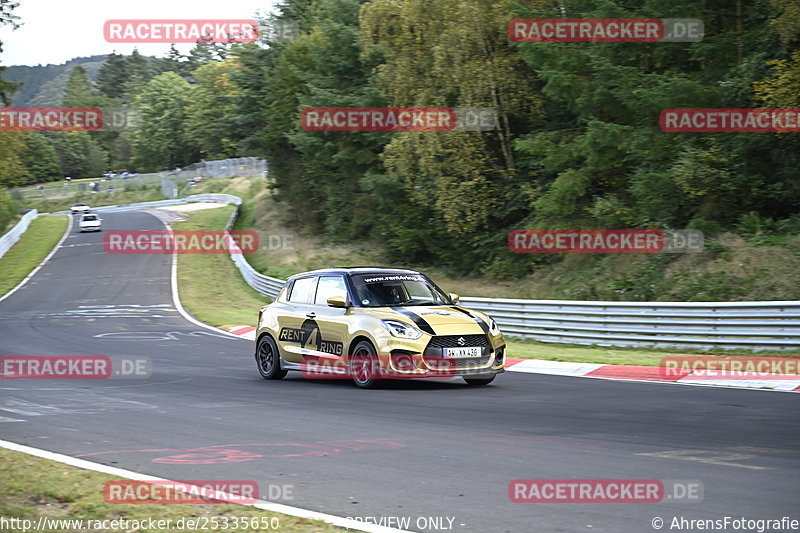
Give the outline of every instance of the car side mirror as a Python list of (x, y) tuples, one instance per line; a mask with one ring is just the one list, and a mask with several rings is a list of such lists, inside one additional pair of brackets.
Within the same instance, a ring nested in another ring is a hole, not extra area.
[(458, 303), (460, 298), (458, 294), (452, 293), (447, 294), (453, 303)]
[(332, 296), (327, 299), (328, 306), (338, 308), (346, 308), (348, 307), (345, 296)]

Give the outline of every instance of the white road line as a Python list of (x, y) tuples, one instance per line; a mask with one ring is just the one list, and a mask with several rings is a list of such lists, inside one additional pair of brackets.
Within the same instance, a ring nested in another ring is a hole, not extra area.
[[(179, 295), (178, 289), (177, 268), (178, 254), (174, 251), (172, 255), (171, 276), (171, 289), (173, 302), (174, 306), (183, 317), (188, 321), (196, 325), (222, 334), (228, 337), (246, 340), (239, 336), (222, 329), (206, 324), (196, 319), (189, 314), (182, 305)], [(171, 226), (157, 216), (146, 210), (142, 212), (147, 212), (153, 216), (163, 224), (168, 232), (172, 232)]]
[(37, 273), (49, 260), (61, 246), (64, 241), (69, 235), (71, 231), (73, 223), (72, 217), (70, 215), (68, 226), (65, 233), (57, 244), (35, 269), (16, 286), (0, 298), (0, 302), (1, 302), (19, 289)]
[[(142, 481), (155, 481), (173, 483), (178, 482), (92, 462), (49, 451), (18, 444), (0, 439), (0, 447), (76, 467), (103, 473), (127, 479)], [(261, 500), (257, 500), (251, 504), (241, 504), (272, 512), (285, 514), (301, 518), (320, 520), (333, 525), (349, 529), (371, 533), (406, 533), (406, 531), (313, 511), (286, 505)], [(216, 491), (215, 496), (229, 500), (236, 500), (237, 495)], [(203, 488), (187, 485), (201, 494)]]

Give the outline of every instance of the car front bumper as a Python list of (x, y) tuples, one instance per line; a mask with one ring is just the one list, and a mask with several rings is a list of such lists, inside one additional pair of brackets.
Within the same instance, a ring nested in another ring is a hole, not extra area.
[(396, 378), (420, 378), (486, 375), (492, 375), (504, 372), (506, 347), (501, 334), (495, 337), (486, 336), (486, 343), (481, 348), (480, 357), (449, 357), (444, 355), (444, 349), (434, 346), (433, 337), (426, 336), (418, 341), (390, 338), (380, 339), (378, 349), (381, 371), (385, 377)]

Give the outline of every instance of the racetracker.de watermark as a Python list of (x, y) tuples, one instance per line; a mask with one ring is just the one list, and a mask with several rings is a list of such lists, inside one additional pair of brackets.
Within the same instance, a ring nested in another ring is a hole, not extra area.
[(116, 480), (105, 482), (103, 493), (106, 503), (117, 504), (185, 504), (229, 503), (252, 504), (259, 498), (259, 486), (255, 481), (245, 480), (207, 480), (177, 481), (157, 480), (149, 481)]
[(515, 479), (508, 484), (508, 496), (513, 503), (657, 503), (661, 502), (680, 503), (699, 502), (703, 500), (704, 492), (703, 482), (697, 480), (620, 479)]
[(136, 111), (123, 108), (31, 107), (8, 107), (0, 109), (0, 131), (116, 131), (134, 129), (140, 124), (139, 115)]
[(693, 379), (724, 380), (800, 380), (800, 358), (795, 357), (721, 356), (672, 356), (661, 359), (659, 367), (660, 377), (667, 379), (678, 379), (686, 377)]
[(757, 133), (793, 133), (800, 132), (800, 108), (767, 109), (684, 108), (682, 109), (665, 109), (661, 111), (659, 118), (659, 124), (662, 131), (667, 132), (734, 132)]
[(492, 108), (470, 107), (449, 108), (445, 107), (385, 107), (381, 108), (311, 107), (302, 110), (300, 114), (301, 127), (307, 131), (428, 131), (486, 131), (494, 129), (498, 122), (496, 111)]
[[(361, 359), (356, 356), (349, 356), (345, 358), (323, 356), (319, 357), (307, 356), (301, 370), (301, 375), (307, 379), (351, 379), (369, 376), (373, 379), (438, 379), (449, 378), (460, 375), (461, 367), (457, 358), (443, 356), (431, 356), (427, 355), (415, 357), (411, 354), (402, 353), (385, 356), (383, 365), (378, 358)], [(322, 341), (322, 349), (334, 353), (341, 349), (341, 343), (330, 341)], [(496, 366), (502, 364), (498, 362)]]
[(508, 238), (508, 249), (515, 253), (681, 253), (702, 251), (704, 242), (703, 233), (698, 230), (638, 230), (634, 229), (616, 230), (588, 229), (563, 229), (541, 230), (521, 229), (510, 231)]
[(512, 19), (508, 24), (508, 32), (510, 40), (518, 42), (696, 42), (702, 40), (704, 33), (704, 24), (700, 19), (644, 18), (603, 18), (591, 19), (539, 18), (535, 19)]
[(36, 355), (6, 355), (0, 357), (0, 379), (138, 379), (149, 378), (152, 372), (152, 363), (149, 357), (141, 356), (130, 357), (124, 356), (82, 355), (58, 355), (54, 356)]
[(9, 107), (0, 109), (0, 131), (97, 131), (103, 128), (103, 117), (102, 110), (98, 108), (40, 107), (22, 107), (18, 108)]
[(104, 39), (109, 43), (132, 44), (149, 43), (172, 44), (214, 43), (251, 43), (257, 41), (259, 34), (259, 23), (252, 19), (112, 19), (105, 22), (103, 28)]
[(113, 231), (106, 231), (103, 240), (103, 247), (106, 252), (112, 254), (234, 254), (246, 254), (255, 253), (259, 248), (259, 237), (256, 231), (229, 231), (201, 230), (193, 231), (141, 230)]

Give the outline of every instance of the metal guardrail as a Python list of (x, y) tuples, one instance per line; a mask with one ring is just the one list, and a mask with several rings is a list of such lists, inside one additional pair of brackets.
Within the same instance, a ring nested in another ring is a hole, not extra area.
[[(241, 199), (235, 196), (223, 194), (199, 194), (185, 197), (181, 199), (171, 199), (155, 201), (92, 207), (91, 209), (96, 212), (117, 212), (130, 211), (149, 208), (170, 207), (168, 206), (180, 205), (192, 202), (212, 202), (241, 204)], [(68, 214), (72, 211), (66, 210), (46, 214), (58, 215), (61, 214)]]
[[(615, 302), (506, 299), (462, 297), (460, 302), (465, 306), (491, 315), (506, 335), (549, 342), (609, 346), (706, 349), (715, 348), (762, 350), (800, 350), (800, 301), (724, 302)], [(245, 281), (262, 296), (275, 298), (285, 281), (257, 273), (241, 253), (233, 253), (231, 257)], [(242, 200), (236, 196), (220, 194), (191, 195), (183, 199), (99, 208), (121, 210), (155, 207), (198, 201), (211, 201), (237, 205), (226, 227), (229, 231), (234, 227)]]
[[(167, 207), (186, 203), (186, 201), (181, 199), (176, 200), (165, 200), (113, 205), (105, 206), (91, 207), (92, 211), (104, 213), (130, 211), (148, 208)], [(70, 214), (71, 210), (64, 210), (45, 214), (52, 215)]]
[(38, 211), (34, 209), (25, 213), (15, 226), (1, 237), (0, 238), (0, 258), (2, 258), (5, 254), (21, 237), (28, 228), (33, 220), (37, 218), (38, 214)]
[[(231, 258), (242, 276), (248, 285), (262, 295), (274, 299), (286, 281), (260, 274), (249, 264), (244, 255), (235, 243), (231, 240), (232, 244)], [(203, 195), (206, 196), (225, 196), (239, 201), (230, 201), (226, 203), (234, 203), (236, 207), (231, 216), (226, 226), (226, 231), (232, 231), (239, 214), (241, 204), (241, 200), (237, 197), (228, 195)]]
[(800, 350), (800, 301), (726, 302), (602, 302), (547, 300), (523, 300), (465, 297), (460, 300), (464, 305), (491, 315), (507, 335), (549, 342), (613, 346), (670, 348), (675, 347), (703, 349), (716, 348), (763, 350)]

